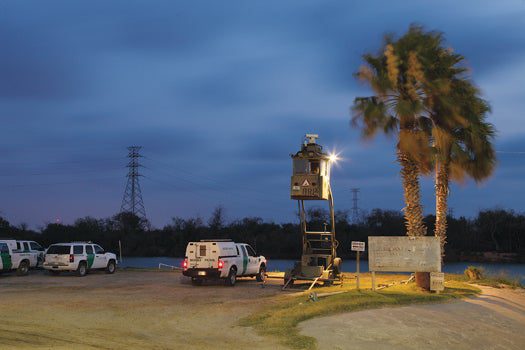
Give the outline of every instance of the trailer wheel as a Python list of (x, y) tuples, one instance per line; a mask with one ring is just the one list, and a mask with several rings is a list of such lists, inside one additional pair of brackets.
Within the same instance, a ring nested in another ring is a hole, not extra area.
[(82, 261), (83, 262), (80, 262), (77, 268), (76, 272), (77, 276), (82, 277), (84, 277), (87, 273), (87, 267), (86, 262)]
[(234, 287), (233, 286), (235, 285), (236, 281), (236, 277), (237, 271), (233, 268), (231, 268), (229, 272), (228, 276), (225, 282), (226, 282), (226, 285)]
[(17, 270), (17, 275), (20, 276), (24, 276), (28, 274), (29, 270), (29, 262), (26, 260), (25, 260), (21, 262)]
[(266, 269), (264, 265), (261, 265), (259, 272), (256, 276), (256, 280), (259, 282), (263, 282), (265, 280), (266, 276)]

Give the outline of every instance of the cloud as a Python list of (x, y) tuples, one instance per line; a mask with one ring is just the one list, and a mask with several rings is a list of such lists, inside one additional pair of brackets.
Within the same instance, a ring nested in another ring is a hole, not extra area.
[[(118, 209), (124, 185), (125, 147), (135, 143), (144, 146), (144, 196), (148, 213), (159, 226), (175, 215), (208, 214), (216, 204), (225, 203), (231, 218), (248, 215), (285, 220), (293, 218), (294, 204), (287, 198), (291, 165), (289, 154), (297, 150), (304, 132), (318, 132), (326, 149), (342, 151), (343, 162), (333, 173), (338, 209), (351, 207), (349, 187), (361, 187), (363, 208), (382, 207), (400, 209), (403, 205), (393, 141), (379, 137), (368, 143), (361, 143), (358, 130), (350, 128), (349, 108), (355, 96), (370, 93), (351, 76), (361, 63), (361, 54), (379, 49), (384, 32), (404, 33), (412, 22), (445, 32), (448, 43), (467, 58), (474, 78), (495, 110), (491, 117), (499, 131), (498, 150), (521, 150), (524, 131), (520, 126), (520, 111), (524, 111), (523, 59), (525, 55), (524, 4), (469, 1), (459, 8), (456, 1), (443, 1), (436, 5), (418, 1), (361, 3), (305, 1), (227, 2), (205, 1), (199, 3), (158, 1), (154, 5), (139, 1), (92, 1), (84, 3), (61, 1), (43, 4), (39, 1), (3, 3), (0, 18), (1, 51), (0, 60), (0, 116), (2, 123), (0, 173), (13, 175), (3, 185), (89, 181), (62, 185), (7, 188), (1, 210), (17, 220), (39, 223), (59, 215), (68, 221), (83, 215), (108, 216)], [(519, 208), (520, 186), (512, 190), (516, 195), (507, 199), (502, 191), (523, 177), (522, 160), (516, 156), (498, 154), (500, 161), (495, 176), (480, 188), (470, 185), (453, 190), (452, 200), (457, 213), (473, 214), (479, 203), (500, 203)], [(425, 209), (433, 211), (432, 179), (425, 179), (423, 190)], [(29, 173), (54, 173), (45, 177), (21, 175)]]

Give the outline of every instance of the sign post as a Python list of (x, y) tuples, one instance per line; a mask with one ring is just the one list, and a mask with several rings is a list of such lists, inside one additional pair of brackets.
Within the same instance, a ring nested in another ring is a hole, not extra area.
[(361, 251), (365, 251), (365, 242), (353, 241), (351, 243), (351, 249), (352, 251), (356, 251), (356, 287), (358, 291), (360, 288), (360, 253)]

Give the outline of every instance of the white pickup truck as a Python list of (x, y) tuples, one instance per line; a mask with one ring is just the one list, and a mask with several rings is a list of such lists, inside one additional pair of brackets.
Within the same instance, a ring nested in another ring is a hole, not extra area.
[(23, 276), (28, 274), (30, 268), (37, 265), (38, 258), (38, 254), (33, 252), (24, 252), (17, 249), (17, 244), (16, 240), (0, 240), (0, 272), (4, 272), (16, 270), (18, 276)]
[(183, 275), (191, 278), (193, 284), (201, 284), (203, 280), (218, 279), (225, 279), (226, 285), (233, 286), (235, 285), (237, 277), (256, 277), (257, 281), (263, 281), (265, 277), (267, 262), (264, 256), (257, 255), (250, 245), (242, 243), (236, 243), (230, 240), (202, 240), (198, 242), (189, 242), (186, 249), (186, 254), (183, 264)]

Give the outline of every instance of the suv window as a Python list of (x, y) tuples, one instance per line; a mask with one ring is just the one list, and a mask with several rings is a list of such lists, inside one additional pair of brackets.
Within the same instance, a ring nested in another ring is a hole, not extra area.
[(246, 248), (248, 252), (248, 255), (254, 257), (256, 256), (256, 254), (252, 247), (248, 245), (247, 244)]
[(28, 242), (25, 242), (23, 243), (24, 251), (28, 251), (29, 250), (29, 246)]
[(93, 246), (89, 245), (86, 245), (86, 254), (93, 254)]
[(79, 245), (75, 245), (73, 248), (73, 254), (83, 254), (84, 248), (83, 250), (83, 246)]
[(21, 243), (17, 241), (16, 243), (17, 247), (16, 249), (18, 250), (22, 250)]
[(34, 250), (43, 251), (42, 245), (41, 247), (38, 243), (34, 242), (30, 242), (30, 246), (32, 250)]
[(51, 246), (50, 246), (47, 252), (47, 254), (70, 254), (70, 246), (62, 245), (53, 245)]
[(96, 254), (100, 254), (104, 253), (104, 251), (100, 246), (96, 245), (94, 245), (95, 253)]
[(6, 243), (0, 243), (0, 253), (9, 253), (9, 251), (8, 247)]

